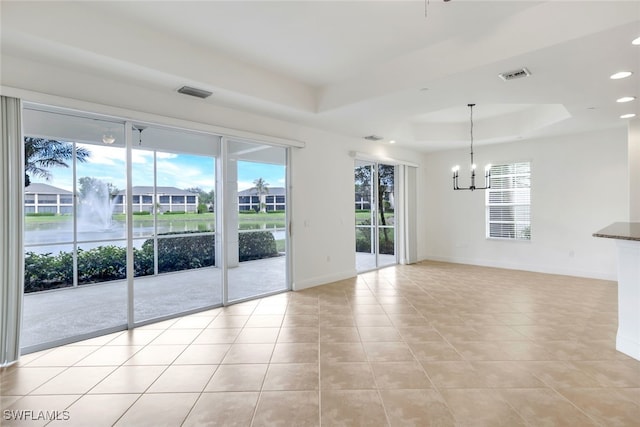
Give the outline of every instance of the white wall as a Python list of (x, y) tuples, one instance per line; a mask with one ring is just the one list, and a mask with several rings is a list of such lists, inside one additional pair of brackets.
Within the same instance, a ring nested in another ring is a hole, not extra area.
[[(469, 160), (468, 149), (435, 153), (427, 156), (425, 190), (428, 205), (423, 213), (426, 220), (422, 258), (427, 259), (599, 278), (615, 279), (617, 270), (614, 244), (611, 240), (592, 238), (593, 233), (615, 221), (627, 221), (629, 209), (628, 194), (627, 129), (623, 127), (614, 130), (503, 144), (475, 147), (476, 162), (482, 171), (485, 164), (528, 160), (532, 162), (532, 187), (531, 191), (532, 239), (529, 243), (486, 239), (485, 212), (485, 191), (452, 191), (451, 166), (458, 164), (466, 171)], [(466, 176), (461, 173), (461, 185), (468, 185)]]
[[(140, 86), (133, 86), (104, 79), (96, 75), (89, 75), (23, 59), (3, 56), (2, 94), (19, 97), (29, 101), (106, 114), (132, 119), (206, 130), (208, 125), (223, 127), (305, 142), (306, 148), (292, 148), (292, 186), (291, 190), (293, 278), (294, 288), (299, 289), (355, 276), (354, 181), (354, 160), (348, 153), (354, 151), (418, 163), (421, 154), (393, 146), (343, 136), (260, 115), (243, 112), (177, 94), (172, 90), (160, 92)], [(422, 171), (418, 170), (418, 194), (422, 193)], [(422, 224), (418, 223), (418, 233), (423, 236)], [(425, 250), (418, 241), (418, 251)]]
[(629, 222), (640, 222), (640, 117), (629, 121), (628, 130), (628, 150), (629, 184), (629, 201), (630, 205)]

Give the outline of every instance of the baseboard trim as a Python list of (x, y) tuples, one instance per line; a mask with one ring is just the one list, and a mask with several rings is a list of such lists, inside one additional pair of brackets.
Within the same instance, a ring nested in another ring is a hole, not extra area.
[(541, 273), (562, 275), (580, 277), (604, 280), (617, 281), (617, 273), (576, 269), (551, 268), (535, 265), (484, 260), (472, 259), (453, 257), (445, 257), (433, 255), (428, 255), (420, 260), (427, 261), (433, 261), (472, 265), (526, 271)]
[(355, 269), (330, 274), (321, 276), (318, 276), (301, 280), (295, 280), (292, 285), (294, 291), (297, 291), (313, 287), (330, 283), (338, 281), (352, 278), (357, 276), (357, 273)]

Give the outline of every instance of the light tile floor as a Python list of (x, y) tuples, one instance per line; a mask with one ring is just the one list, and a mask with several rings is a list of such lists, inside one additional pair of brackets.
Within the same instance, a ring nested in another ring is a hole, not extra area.
[[(250, 426), (341, 426), (409, 426), (413, 425), (506, 426), (638, 426), (640, 418), (640, 362), (615, 351), (617, 300), (615, 282), (440, 263), (428, 262), (410, 266), (396, 266), (305, 291), (287, 293), (184, 317), (27, 355), (16, 365), (0, 371), (1, 426), (53, 425), (70, 426)], [(34, 421), (15, 421), (16, 416), (46, 418)], [(45, 420), (55, 414), (60, 421)]]

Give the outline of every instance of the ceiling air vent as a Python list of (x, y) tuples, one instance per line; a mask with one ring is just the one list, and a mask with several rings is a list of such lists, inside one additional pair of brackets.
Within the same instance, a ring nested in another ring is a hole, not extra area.
[(212, 95), (212, 92), (187, 86), (184, 86), (176, 90), (180, 93), (200, 98), (204, 99)]
[(379, 141), (383, 139), (383, 137), (376, 135), (368, 135), (370, 136), (365, 136), (364, 139), (371, 141)]
[(520, 69), (502, 73), (499, 74), (499, 76), (502, 80), (506, 81), (527, 77), (531, 75), (531, 72), (526, 68), (522, 68)]

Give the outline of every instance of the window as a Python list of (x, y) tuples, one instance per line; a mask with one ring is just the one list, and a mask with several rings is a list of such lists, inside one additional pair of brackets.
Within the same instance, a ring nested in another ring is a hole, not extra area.
[(493, 238), (519, 240), (531, 240), (530, 190), (531, 182), (531, 173), (530, 162), (520, 162), (516, 163), (500, 164), (491, 166), (491, 188), (486, 192), (487, 222), (487, 238)]
[(38, 198), (38, 202), (41, 204), (56, 204), (57, 202), (57, 196), (55, 195), (44, 194), (40, 194)]

